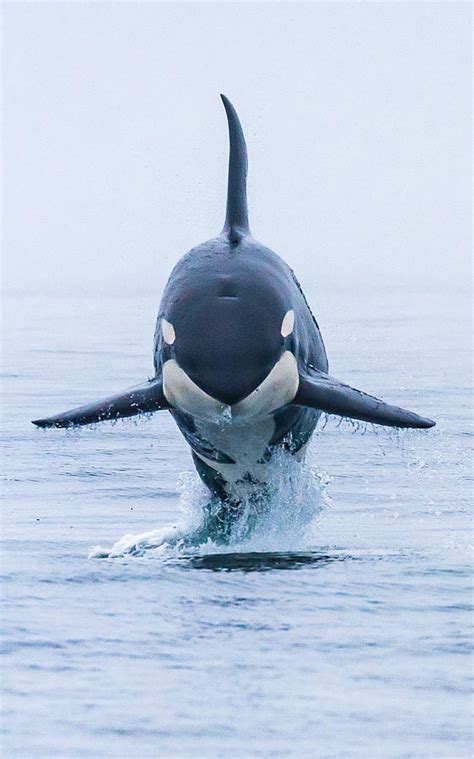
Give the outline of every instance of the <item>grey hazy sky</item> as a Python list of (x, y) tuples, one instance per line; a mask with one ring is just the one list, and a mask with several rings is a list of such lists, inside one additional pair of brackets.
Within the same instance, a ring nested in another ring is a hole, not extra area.
[(161, 290), (171, 268), (184, 251), (221, 231), (224, 217), (227, 152), (226, 120), (218, 95), (222, 90), (234, 101), (244, 126), (249, 152), (250, 221), (253, 235), (283, 255), (306, 285), (347, 287), (368, 281), (371, 286), (463, 286), (469, 277), (470, 239), (470, 3), (147, 3), (16, 2), (4, 4), (3, 89), (4, 96), (3, 141), (4, 154), (3, 249), (6, 288), (17, 290)]

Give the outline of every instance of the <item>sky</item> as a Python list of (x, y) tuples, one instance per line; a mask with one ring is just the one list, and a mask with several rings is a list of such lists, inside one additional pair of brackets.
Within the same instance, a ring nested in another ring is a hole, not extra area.
[(218, 93), (223, 92), (233, 101), (241, 118), (248, 144), (250, 224), (253, 236), (283, 256), (307, 288), (464, 288), (469, 279), (471, 246), (471, 4), (414, 2), (296, 3), (12, 2), (3, 4), (3, 213), (3, 285), (6, 292), (161, 292), (173, 266), (189, 248), (219, 234), (224, 221), (227, 161), (227, 126)]

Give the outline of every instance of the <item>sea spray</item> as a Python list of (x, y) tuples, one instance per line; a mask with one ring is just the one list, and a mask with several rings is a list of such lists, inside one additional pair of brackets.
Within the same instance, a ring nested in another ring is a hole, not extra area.
[(89, 558), (114, 558), (126, 556), (169, 556), (191, 553), (212, 553), (216, 551), (286, 551), (301, 550), (311, 547), (317, 539), (317, 517), (329, 501), (326, 489), (328, 477), (306, 458), (297, 458), (282, 450), (276, 452), (268, 468), (268, 484), (258, 490), (242, 482), (238, 504), (225, 503), (211, 496), (194, 472), (186, 472), (181, 475), (179, 506), (180, 514), (176, 524), (137, 534), (126, 534), (109, 549), (94, 545), (89, 552)]

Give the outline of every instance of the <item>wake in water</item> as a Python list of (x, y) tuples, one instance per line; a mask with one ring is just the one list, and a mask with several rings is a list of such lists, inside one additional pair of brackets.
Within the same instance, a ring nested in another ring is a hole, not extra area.
[(177, 524), (135, 535), (126, 534), (110, 548), (95, 546), (90, 550), (89, 558), (113, 558), (127, 556), (163, 556), (187, 553), (211, 553), (215, 551), (244, 552), (303, 550), (314, 544), (316, 520), (322, 509), (328, 502), (326, 487), (329, 478), (307, 462), (297, 459), (284, 451), (278, 451), (273, 458), (268, 469), (268, 484), (264, 492), (256, 493), (250, 489), (242, 489), (239, 505), (224, 503), (212, 496), (194, 473), (188, 472), (182, 475), (181, 492), (179, 503), (181, 517)]

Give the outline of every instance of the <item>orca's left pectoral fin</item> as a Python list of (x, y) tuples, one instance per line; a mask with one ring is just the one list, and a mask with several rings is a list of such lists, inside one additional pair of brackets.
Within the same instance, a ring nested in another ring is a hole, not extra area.
[(333, 414), (375, 424), (393, 427), (428, 428), (435, 426), (435, 421), (420, 416), (415, 413), (386, 403), (381, 400), (353, 388), (322, 372), (312, 369), (310, 374), (300, 377), (299, 389), (292, 404), (304, 406), (321, 410), (329, 414)]
[(115, 420), (132, 416), (142, 413), (151, 413), (159, 410), (171, 408), (164, 397), (161, 377), (111, 396), (50, 417), (33, 421), (36, 426), (44, 428), (49, 427), (60, 428), (92, 424), (108, 420)]

